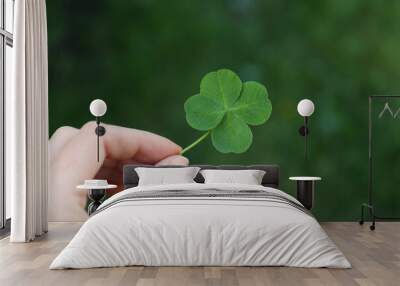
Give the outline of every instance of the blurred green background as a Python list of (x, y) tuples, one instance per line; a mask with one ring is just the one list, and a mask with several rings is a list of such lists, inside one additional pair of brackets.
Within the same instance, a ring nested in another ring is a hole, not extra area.
[[(368, 163), (368, 94), (396, 94), (400, 89), (400, 1), (391, 0), (303, 1), (262, 1), (244, 0), (222, 1), (211, 0), (193, 1), (162, 1), (148, 0), (114, 1), (110, 0), (80, 1), (53, 0), (47, 2), (49, 57), (49, 87), (50, 133), (65, 125), (79, 127), (92, 118), (88, 110), (89, 103), (96, 98), (104, 99), (109, 107), (105, 122), (156, 132), (173, 140), (184, 147), (201, 135), (187, 125), (183, 108), (185, 99), (198, 92), (200, 79), (208, 72), (221, 68), (231, 68), (243, 79), (261, 81), (268, 89), (273, 106), (272, 116), (265, 125), (253, 128), (254, 142), (249, 151), (240, 155), (223, 155), (214, 150), (209, 140), (198, 146), (187, 154), (193, 164), (254, 164), (275, 163), (281, 166), (281, 189), (293, 194), (296, 186), (286, 178), (290, 176), (309, 174), (323, 177), (323, 181), (317, 184), (315, 214), (319, 220), (358, 220), (360, 203), (367, 199)], [(400, 201), (397, 148), (400, 136), (395, 124), (387, 135), (380, 138), (384, 143), (376, 153), (379, 162), (375, 194), (380, 215), (400, 215)], [(306, 97), (314, 101), (317, 109), (311, 118), (310, 171), (304, 168), (303, 139), (297, 132), (303, 120), (296, 112), (297, 101)], [(400, 101), (392, 103), (400, 108)]]

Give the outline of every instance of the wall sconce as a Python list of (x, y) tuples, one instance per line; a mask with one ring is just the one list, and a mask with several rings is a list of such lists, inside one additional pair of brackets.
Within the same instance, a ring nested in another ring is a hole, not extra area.
[(306, 163), (308, 154), (307, 149), (307, 138), (310, 132), (310, 131), (308, 127), (308, 120), (309, 118), (313, 113), (315, 109), (314, 104), (311, 100), (307, 99), (303, 99), (298, 103), (297, 108), (298, 113), (303, 117), (304, 117), (304, 125), (299, 128), (299, 134), (305, 138), (305, 148), (304, 150)]
[(97, 160), (99, 163), (99, 137), (105, 135), (106, 131), (105, 127), (100, 125), (100, 117), (104, 116), (107, 110), (107, 106), (105, 102), (100, 99), (96, 99), (91, 102), (91, 103), (89, 108), (92, 115), (96, 117), (96, 120), (97, 126), (95, 130), (95, 134), (97, 135)]

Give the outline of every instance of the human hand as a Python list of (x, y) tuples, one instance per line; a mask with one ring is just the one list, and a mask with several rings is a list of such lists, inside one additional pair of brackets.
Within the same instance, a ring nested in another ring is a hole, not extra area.
[(149, 132), (112, 125), (102, 124), (106, 129), (106, 134), (100, 138), (100, 159), (97, 163), (97, 152), (95, 128), (97, 126), (95, 122), (88, 122), (80, 129), (65, 126), (58, 129), (51, 138), (49, 144), (49, 221), (84, 221), (87, 217), (84, 207), (86, 200), (86, 192), (77, 191), (76, 186), (83, 183), (84, 179), (107, 179), (108, 183), (118, 185), (117, 192), (122, 190), (122, 167), (126, 164), (178, 165), (188, 165), (188, 159), (179, 155), (181, 148), (171, 141), (163, 137)]

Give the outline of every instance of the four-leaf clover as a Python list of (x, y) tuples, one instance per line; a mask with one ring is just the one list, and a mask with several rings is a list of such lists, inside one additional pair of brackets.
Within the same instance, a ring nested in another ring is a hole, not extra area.
[(188, 124), (194, 129), (207, 132), (197, 140), (182, 151), (183, 153), (195, 146), (210, 134), (215, 148), (222, 153), (243, 153), (249, 148), (252, 142), (252, 132), (249, 125), (260, 125), (266, 122), (270, 117), (272, 110), (272, 105), (268, 97), (268, 93), (266, 89), (262, 84), (252, 81), (243, 83), (235, 73), (227, 69), (221, 69), (215, 72), (211, 72), (204, 76), (200, 84), (200, 93), (191, 97), (185, 102), (184, 107)]

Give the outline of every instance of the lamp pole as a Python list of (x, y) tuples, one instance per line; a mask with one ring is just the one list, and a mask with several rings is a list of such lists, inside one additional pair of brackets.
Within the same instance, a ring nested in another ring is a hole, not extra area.
[(306, 167), (307, 169), (308, 161), (308, 151), (307, 153), (308, 145), (308, 132), (309, 134), (308, 125), (308, 116), (305, 116), (304, 119), (305, 133), (304, 131), (305, 143), (305, 151), (304, 149), (305, 159)]
[(96, 121), (97, 125), (95, 133), (96, 133), (97, 137), (97, 162), (99, 162), (99, 136), (100, 138), (98, 130), (100, 125), (100, 118), (96, 116)]

